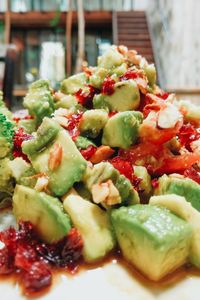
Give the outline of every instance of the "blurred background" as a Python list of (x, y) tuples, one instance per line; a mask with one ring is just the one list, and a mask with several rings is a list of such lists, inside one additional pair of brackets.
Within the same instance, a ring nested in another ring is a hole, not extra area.
[(158, 81), (162, 88), (168, 91), (177, 93), (178, 97), (191, 99), (196, 102), (200, 101), (200, 20), (199, 16), (200, 8), (200, 1), (195, 0), (88, 0), (0, 0), (0, 89), (3, 89), (7, 104), (14, 108), (19, 107), (29, 84), (40, 77), (47, 78), (51, 81), (54, 88), (58, 88), (60, 81), (67, 76), (80, 70), (81, 65), (84, 60), (88, 61), (89, 65), (95, 65), (97, 57), (105, 51), (112, 44), (122, 44), (131, 49), (135, 49), (151, 63), (155, 63), (158, 74)]

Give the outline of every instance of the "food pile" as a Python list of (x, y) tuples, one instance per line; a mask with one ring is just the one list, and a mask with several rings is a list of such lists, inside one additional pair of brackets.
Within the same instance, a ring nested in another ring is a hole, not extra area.
[(47, 80), (39, 80), (33, 83), (24, 99), (24, 106), (28, 112), (13, 114), (5, 107), (2, 93), (0, 101), (0, 208), (10, 205), (19, 226), (0, 232), (0, 274), (17, 273), (25, 292), (34, 292), (50, 286), (52, 279), (52, 270), (56, 267), (74, 273), (82, 262), (93, 263), (102, 259), (112, 251), (120, 250), (123, 257), (151, 280), (157, 281), (180, 266), (188, 263), (200, 268), (200, 107), (186, 101), (177, 101), (175, 95), (166, 93), (156, 85), (156, 71), (154, 65), (149, 63), (134, 50), (129, 50), (123, 46), (113, 46), (104, 54), (98, 58), (97, 67), (84, 66), (82, 73), (71, 76), (61, 82), (60, 90), (55, 93)]

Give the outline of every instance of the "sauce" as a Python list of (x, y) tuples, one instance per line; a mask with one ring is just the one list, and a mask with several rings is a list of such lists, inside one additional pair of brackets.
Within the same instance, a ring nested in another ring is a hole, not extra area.
[[(22, 288), (21, 293), (30, 295), (31, 296), (40, 296), (48, 292), (59, 283), (60, 279), (63, 274), (71, 278), (77, 275), (82, 272), (85, 272), (89, 270), (94, 270), (98, 268), (103, 268), (111, 264), (116, 264), (122, 266), (127, 272), (130, 277), (137, 281), (145, 287), (151, 290), (158, 292), (169, 288), (175, 285), (184, 279), (193, 276), (200, 276), (200, 271), (189, 265), (182, 266), (177, 270), (172, 273), (165, 276), (161, 281), (155, 282), (150, 280), (145, 277), (138, 271), (126, 261), (124, 260), (119, 251), (116, 251), (111, 253), (104, 259), (92, 264), (88, 264), (80, 261), (72, 267), (74, 268), (58, 267), (52, 266), (51, 268), (52, 278), (53, 280), (51, 285), (39, 291), (30, 293)], [(19, 282), (21, 287), (23, 284), (23, 278), (19, 272), (13, 272), (12, 274), (4, 275), (0, 275), (0, 282), (7, 282), (12, 285), (16, 285)], [(13, 217), (11, 221), (11, 210), (5, 209), (1, 211), (1, 218), (8, 218), (8, 222), (7, 226), (9, 226), (9, 222), (14, 223)]]

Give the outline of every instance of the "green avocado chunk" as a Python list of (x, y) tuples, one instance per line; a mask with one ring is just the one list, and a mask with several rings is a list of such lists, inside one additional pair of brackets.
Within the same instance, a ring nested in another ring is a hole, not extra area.
[(60, 97), (59, 101), (57, 101), (55, 105), (56, 109), (60, 108), (73, 109), (75, 110), (75, 108), (78, 104), (78, 102), (75, 96), (71, 95), (66, 95), (64, 93), (62, 97)]
[(149, 85), (152, 87), (153, 87), (156, 82), (156, 72), (155, 65), (153, 64), (148, 64), (148, 65), (143, 67), (145, 73), (147, 77)]
[(26, 133), (30, 134), (36, 131), (36, 120), (34, 119), (26, 119), (28, 120), (24, 119), (26, 120), (21, 120), (18, 122), (18, 126), (19, 128), (22, 127)]
[(28, 109), (30, 115), (34, 117), (35, 121), (38, 126), (42, 121), (45, 116), (51, 116), (55, 109), (54, 101), (52, 93), (49, 82), (46, 80), (41, 79), (31, 84), (29, 88), (28, 92), (24, 99), (23, 106)]
[(158, 188), (155, 189), (155, 195), (172, 194), (174, 194), (185, 197), (186, 200), (191, 203), (193, 207), (200, 211), (200, 185), (194, 181), (188, 178), (184, 178), (182, 179), (171, 176), (163, 175), (163, 176), (159, 178), (158, 184)]
[(107, 213), (96, 205), (84, 199), (79, 196), (73, 195), (69, 195), (63, 199), (63, 204), (64, 208), (71, 218), (73, 224), (75, 228), (77, 228), (81, 235), (84, 243), (83, 250), (83, 256), (85, 261), (90, 263), (98, 260), (104, 257), (108, 253), (115, 247), (115, 241), (108, 215)]
[(81, 119), (80, 126), (79, 124), (79, 129), (81, 132), (81, 133), (85, 135), (93, 138), (97, 137), (105, 125), (108, 119), (108, 114), (105, 110), (101, 109), (92, 109), (85, 112), (84, 113)]
[(56, 121), (53, 120), (49, 118), (45, 117), (42, 123), (38, 129), (36, 135), (33, 139), (26, 141), (22, 144), (22, 151), (27, 155), (31, 155), (38, 152), (42, 150), (46, 145), (54, 140), (58, 133), (61, 128)]
[(1, 192), (5, 192), (11, 194), (12, 194), (14, 189), (14, 183), (12, 179), (12, 172), (10, 167), (9, 164), (11, 162), (9, 158), (5, 157), (7, 158), (0, 159), (0, 194)]
[(110, 179), (119, 192), (119, 194), (121, 198), (121, 202), (124, 204), (134, 204), (139, 202), (139, 197), (137, 191), (133, 189), (133, 187), (131, 183), (125, 176), (120, 174), (118, 170), (113, 167), (109, 162), (100, 162), (102, 163), (97, 164), (92, 167), (88, 167), (84, 175), (83, 180), (84, 183), (89, 191), (92, 193), (93, 186), (97, 184), (105, 183), (106, 182)]
[[(28, 143), (32, 143), (32, 140), (24, 142), (22, 146), (23, 151), (27, 154), (29, 159), (31, 162), (34, 169), (39, 173), (45, 173), (49, 178), (49, 184), (48, 186), (51, 192), (57, 196), (61, 196), (67, 192), (71, 188), (75, 182), (77, 182), (81, 180), (86, 169), (86, 162), (78, 150), (75, 144), (72, 140), (67, 131), (60, 128), (55, 138), (51, 142), (47, 144), (38, 151), (35, 152), (36, 147), (29, 147)], [(51, 155), (52, 151), (56, 148), (56, 146), (60, 147), (61, 151), (61, 157), (59, 157), (60, 161), (59, 165), (55, 169), (51, 169), (49, 162)], [(39, 142), (35, 144), (40, 146), (40, 141), (38, 137)]]
[[(107, 145), (111, 147), (119, 147), (125, 149), (129, 148), (132, 144), (134, 144), (138, 136), (139, 120), (142, 119), (142, 113), (131, 111), (127, 111), (125, 112), (121, 112), (116, 114), (108, 120), (103, 130), (102, 143), (103, 145)], [(138, 114), (138, 119), (137, 117)]]
[(147, 167), (141, 166), (135, 166), (135, 165), (133, 166), (134, 170), (134, 175), (143, 180), (139, 183), (139, 187), (141, 190), (141, 194), (147, 196), (150, 194), (151, 194), (152, 190), (151, 176), (149, 174), (146, 168)]
[(61, 82), (61, 92), (65, 93), (66, 94), (75, 94), (80, 88), (84, 88), (84, 87), (87, 82), (87, 76), (82, 72), (69, 77)]
[(12, 175), (16, 182), (18, 184), (34, 188), (35, 185), (37, 181), (37, 177), (34, 177), (35, 173), (36, 174), (34, 169), (33, 168), (30, 163), (28, 163), (20, 157), (18, 157), (13, 160), (9, 162), (9, 167), (11, 171)]
[(191, 122), (198, 126), (199, 128), (200, 124), (200, 106), (193, 103), (189, 101), (183, 100), (177, 102), (177, 106), (185, 111), (184, 118), (187, 122)]
[(97, 68), (96, 68), (95, 72), (90, 76), (89, 81), (89, 82), (93, 87), (98, 88), (100, 89), (102, 86), (102, 84), (105, 78), (109, 73), (109, 71), (108, 70), (104, 68), (99, 67)]
[(82, 136), (78, 136), (75, 140), (76, 147), (79, 149), (86, 149), (90, 146), (96, 146), (94, 143), (87, 138)]
[(174, 194), (168, 194), (170, 195), (165, 195), (155, 196), (151, 197), (149, 203), (152, 205), (158, 205), (163, 206), (167, 208), (178, 216), (185, 220), (186, 221), (191, 225), (193, 232), (190, 251), (189, 258), (190, 262), (197, 267), (200, 268), (200, 213), (196, 209), (191, 206), (191, 203), (187, 202), (184, 197), (178, 196)]
[(58, 241), (68, 234), (69, 230), (71, 229), (71, 225), (70, 220), (68, 215), (64, 212), (62, 204), (58, 199), (48, 195), (43, 192), (39, 192), (33, 189), (20, 185), (16, 185), (13, 198), (13, 211), (17, 221), (30, 221), (35, 227), (41, 239), (48, 243), (53, 243)]
[(124, 81), (118, 82), (114, 84), (114, 92), (112, 95), (108, 95), (100, 94), (94, 96), (93, 101), (94, 108), (98, 108), (107, 109), (110, 111), (118, 111), (116, 112), (131, 110), (137, 109), (140, 103), (140, 95), (139, 90), (135, 81), (131, 79)]
[(192, 234), (191, 226), (186, 222), (172, 213), (167, 209), (162, 207), (147, 205), (141, 205), (137, 205), (115, 209), (111, 213), (111, 219), (117, 238), (121, 250), (124, 257), (132, 264), (149, 278), (155, 281), (159, 280), (166, 275), (185, 263), (187, 259), (189, 252)]
[(113, 46), (109, 48), (102, 56), (98, 57), (98, 67), (104, 68), (109, 70), (116, 67), (120, 66), (124, 61), (124, 59), (123, 55), (119, 53), (116, 46)]

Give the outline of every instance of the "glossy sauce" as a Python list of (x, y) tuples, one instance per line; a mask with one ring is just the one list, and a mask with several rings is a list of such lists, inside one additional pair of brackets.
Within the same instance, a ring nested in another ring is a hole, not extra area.
[[(30, 298), (40, 297), (50, 292), (56, 285), (60, 283), (62, 275), (66, 275), (69, 277), (73, 277), (82, 272), (98, 268), (102, 268), (108, 264), (119, 264), (125, 268), (129, 275), (140, 283), (147, 288), (158, 292), (169, 288), (175, 285), (184, 279), (191, 276), (200, 276), (200, 271), (190, 266), (186, 265), (181, 267), (172, 273), (167, 275), (161, 280), (157, 282), (152, 281), (147, 278), (141, 274), (138, 270), (133, 267), (121, 257), (120, 253), (112, 253), (102, 260), (96, 263), (90, 264), (83, 263), (77, 267), (76, 271), (71, 273), (67, 270), (59, 268), (52, 268), (53, 281), (51, 286), (40, 291), (32, 293), (28, 293), (21, 288), (21, 294), (26, 295)], [(20, 288), (22, 286), (20, 283), (21, 279), (19, 274), (14, 273), (9, 275), (0, 275), (0, 282), (6, 282), (13, 286), (19, 284)]]
[[(155, 282), (150, 280), (144, 276), (135, 268), (131, 265), (121, 256), (120, 251), (116, 251), (111, 253), (104, 259), (95, 263), (91, 264), (84, 263), (83, 261), (77, 266), (75, 270), (71, 271), (66, 268), (51, 267), (53, 281), (51, 286), (40, 291), (39, 292), (29, 293), (29, 297), (34, 296), (32, 297), (40, 296), (48, 292), (55, 286), (59, 283), (61, 279), (61, 275), (66, 275), (70, 277), (73, 277), (82, 272), (98, 268), (102, 268), (109, 264), (118, 264), (122, 266), (127, 271), (130, 276), (139, 282), (144, 286), (149, 289), (159, 291), (167, 289), (171, 286), (175, 285), (182, 280), (188, 277), (195, 276), (200, 276), (200, 271), (193, 267), (188, 265), (184, 265), (172, 273), (165, 276), (161, 281)], [(7, 282), (11, 285), (15, 285), (19, 283), (21, 287), (22, 285), (20, 283), (22, 280), (20, 274), (16, 273), (5, 275), (0, 275), (0, 282)], [(9, 213), (9, 209), (1, 210), (1, 215)], [(21, 288), (21, 293), (23, 294), (26, 292)]]

